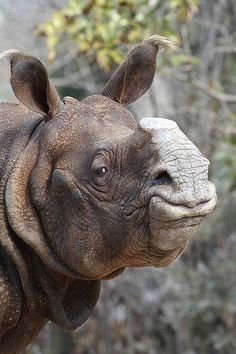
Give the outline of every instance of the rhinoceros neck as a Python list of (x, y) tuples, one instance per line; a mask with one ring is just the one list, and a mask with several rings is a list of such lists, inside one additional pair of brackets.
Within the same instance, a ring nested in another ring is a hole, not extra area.
[[(0, 248), (5, 255), (11, 259), (18, 256), (17, 249), (15, 252), (16, 245), (11, 241), (12, 235), (12, 231), (7, 216), (5, 197), (6, 184), (16, 164), (22, 153), (28, 144), (32, 135), (43, 119), (37, 114), (33, 114), (20, 105), (11, 103), (0, 103)], [(4, 244), (8, 244), (9, 250), (7, 250)]]
[(20, 310), (23, 296), (21, 283), (19, 274), (22, 270), (25, 275), (24, 270), (25, 266), (20, 252), (18, 246), (14, 240), (14, 233), (9, 224), (7, 216), (5, 200), (5, 191), (7, 182), (17, 161), (27, 145), (33, 133), (43, 119), (39, 115), (31, 113), (18, 104), (6, 103), (0, 103), (0, 280), (4, 285), (8, 295), (5, 302), (1, 307), (1, 311), (6, 311), (9, 318), (5, 326), (5, 331), (17, 322), (21, 313)]

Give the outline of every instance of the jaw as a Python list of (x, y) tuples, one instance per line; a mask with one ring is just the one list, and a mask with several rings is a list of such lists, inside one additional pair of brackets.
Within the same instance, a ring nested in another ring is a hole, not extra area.
[(108, 280), (113, 279), (117, 277), (121, 274), (122, 274), (125, 269), (130, 267), (134, 268), (149, 267), (163, 268), (169, 265), (178, 258), (180, 257), (183, 252), (184, 252), (185, 248), (179, 247), (175, 249), (165, 253), (158, 250), (154, 251), (154, 248), (149, 254), (145, 256), (142, 256), (143, 260), (142, 258), (141, 262), (139, 257), (137, 260), (133, 260), (133, 262), (129, 264), (124, 267), (119, 268), (107, 274), (97, 278), (97, 279), (102, 280)]
[(117, 260), (117, 266), (110, 267), (106, 265), (101, 265), (101, 276), (97, 275), (94, 279), (105, 280), (109, 280), (114, 278), (120, 275), (126, 268), (131, 267), (135, 268), (148, 267), (153, 267), (160, 268), (168, 266), (178, 258), (179, 258), (184, 251), (187, 245), (187, 242), (184, 246), (182, 245), (171, 250), (160, 250), (154, 245), (150, 243), (147, 247), (141, 250), (134, 252), (129, 255), (127, 255), (127, 259)]
[(89, 271), (85, 266), (83, 273), (84, 277), (88, 280), (107, 280), (112, 279), (120, 275), (126, 268), (131, 267), (135, 268), (148, 267), (153, 267), (160, 268), (165, 267), (169, 265), (179, 257), (184, 251), (187, 245), (187, 243), (176, 248), (171, 250), (161, 250), (155, 245), (150, 242), (151, 238), (151, 234), (145, 236), (148, 236), (146, 245), (135, 249), (134, 245), (128, 249), (126, 249), (126, 254), (121, 255), (114, 258), (112, 263), (108, 259), (104, 262), (105, 258), (99, 256), (93, 259), (90, 258), (89, 265)]

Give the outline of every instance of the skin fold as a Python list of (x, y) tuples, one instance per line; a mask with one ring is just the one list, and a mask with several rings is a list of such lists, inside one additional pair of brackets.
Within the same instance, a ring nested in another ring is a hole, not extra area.
[(216, 202), (215, 188), (208, 180), (208, 162), (172, 121), (155, 118), (145, 118), (138, 124), (126, 107), (145, 93), (151, 85), (155, 72), (158, 49), (172, 45), (166, 39), (152, 34), (131, 50), (125, 61), (115, 72), (101, 93), (87, 98), (81, 102), (71, 97), (65, 97), (62, 102), (51, 82), (45, 68), (38, 59), (13, 50), (0, 54), (9, 58), (11, 70), (11, 85), (20, 104), (0, 103), (0, 199), (0, 354), (17, 354), (27, 346), (50, 319), (63, 329), (72, 330), (80, 326), (87, 320), (98, 300), (101, 280), (109, 279), (121, 274), (126, 267), (142, 267), (146, 266), (163, 267), (169, 265), (183, 253), (191, 237), (204, 217), (213, 210)]

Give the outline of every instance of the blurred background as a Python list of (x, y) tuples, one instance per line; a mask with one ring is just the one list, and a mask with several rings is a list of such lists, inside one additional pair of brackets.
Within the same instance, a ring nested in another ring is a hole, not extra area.
[[(103, 282), (101, 297), (93, 315), (82, 328), (72, 333), (63, 332), (49, 323), (35, 341), (23, 354), (225, 354), (236, 354), (236, 129), (236, 0), (30, 0), (0, 0), (0, 51), (11, 48), (25, 48), (27, 52), (38, 57), (45, 63), (56, 86), (62, 97), (68, 95), (80, 99), (100, 91), (117, 65), (121, 63), (130, 48), (150, 33), (157, 33), (166, 36), (179, 47), (175, 52), (165, 51), (159, 53), (157, 74), (150, 91), (129, 108), (137, 119), (146, 116), (158, 116), (175, 120), (186, 134), (211, 161), (210, 176), (218, 188), (218, 205), (213, 214), (206, 220), (182, 257), (169, 267), (162, 269), (129, 269), (116, 279)], [(9, 65), (2, 60), (0, 75), (0, 100), (15, 100), (9, 82)]]

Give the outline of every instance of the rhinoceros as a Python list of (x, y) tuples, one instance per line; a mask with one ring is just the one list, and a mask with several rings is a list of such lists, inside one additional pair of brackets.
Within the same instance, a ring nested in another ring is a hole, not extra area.
[(115, 278), (127, 267), (166, 267), (181, 255), (204, 217), (214, 209), (216, 202), (216, 193), (214, 185), (208, 181), (208, 161), (180, 130), (175, 122), (167, 119), (146, 117), (138, 123), (126, 107), (145, 93), (152, 83), (156, 68), (156, 57), (159, 49), (171, 45), (166, 39), (152, 34), (131, 50), (123, 64), (119, 66), (100, 94), (91, 96), (81, 101), (71, 97), (60, 98), (50, 79), (44, 66), (37, 58), (15, 50), (4, 52), (1, 57), (7, 56), (10, 62), (12, 88), (19, 103), (0, 103), (0, 110), (0, 273), (0, 354), (17, 354), (26, 347), (49, 320), (66, 330), (72, 330), (82, 325), (88, 318), (98, 300), (101, 280)]

